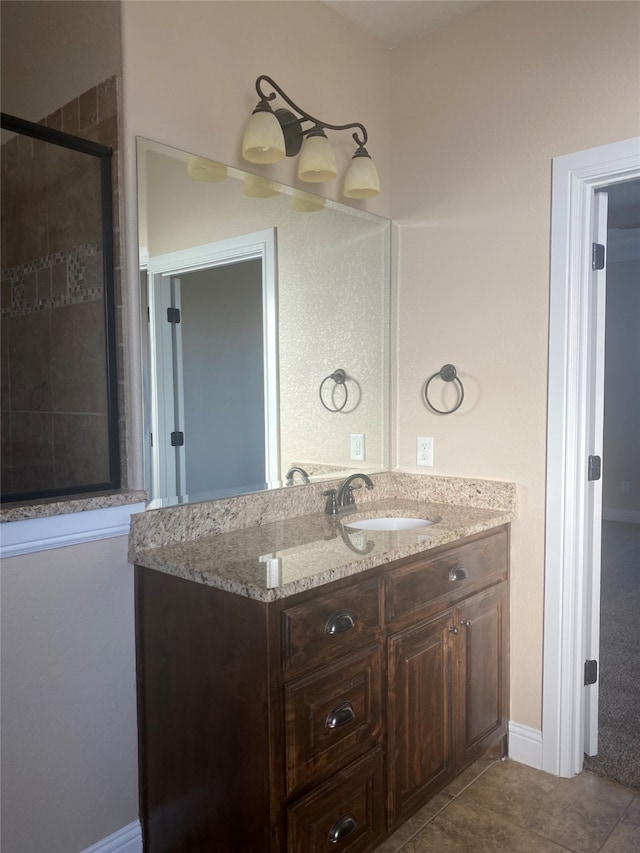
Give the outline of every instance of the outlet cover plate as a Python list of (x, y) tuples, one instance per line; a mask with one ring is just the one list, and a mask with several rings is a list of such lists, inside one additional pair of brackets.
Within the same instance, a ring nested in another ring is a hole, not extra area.
[(351, 434), (350, 439), (350, 457), (351, 461), (365, 461), (365, 434)]
[(417, 437), (417, 466), (424, 466), (433, 467), (433, 437)]

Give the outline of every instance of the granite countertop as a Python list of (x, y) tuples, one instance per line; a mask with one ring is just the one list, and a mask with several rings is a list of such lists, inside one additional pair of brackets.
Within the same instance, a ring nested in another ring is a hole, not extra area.
[[(272, 522), (132, 551), (131, 560), (139, 565), (265, 602), (277, 600), (424, 551), (503, 524), (516, 518), (513, 511), (416, 500), (388, 499), (368, 502), (354, 512), (333, 517), (320, 512)], [(349, 528), (347, 522), (382, 516), (402, 516), (424, 518), (434, 521), (431, 525), (404, 531), (374, 531)]]

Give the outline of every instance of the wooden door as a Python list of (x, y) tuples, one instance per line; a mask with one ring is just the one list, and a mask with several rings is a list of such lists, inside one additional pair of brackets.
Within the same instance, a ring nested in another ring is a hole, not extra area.
[(403, 630), (389, 638), (388, 655), (389, 696), (388, 701), (388, 746), (390, 829), (395, 828), (421, 805), (453, 775), (452, 750), (451, 707), (453, 611), (449, 610), (433, 619), (422, 621)]
[(507, 732), (507, 583), (500, 583), (466, 600), (455, 610), (456, 626), (459, 630), (456, 646), (456, 682), (454, 703), (455, 717), (456, 771), (478, 758), (494, 742)]

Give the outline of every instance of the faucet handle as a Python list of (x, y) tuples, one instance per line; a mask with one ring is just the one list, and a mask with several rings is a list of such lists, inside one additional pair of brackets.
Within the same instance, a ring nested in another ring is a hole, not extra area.
[(338, 515), (337, 493), (337, 489), (329, 489), (322, 494), (327, 497), (326, 508), (325, 510), (327, 514), (332, 515)]
[(355, 501), (353, 493), (355, 489), (359, 489), (363, 487), (361, 485), (353, 486), (350, 485), (347, 490), (347, 495), (345, 503), (347, 505), (354, 505)]

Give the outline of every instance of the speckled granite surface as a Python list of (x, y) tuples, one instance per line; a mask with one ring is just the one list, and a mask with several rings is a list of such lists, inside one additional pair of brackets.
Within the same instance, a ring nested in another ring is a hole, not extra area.
[(90, 493), (64, 498), (59, 497), (41, 500), (36, 502), (18, 502), (10, 504), (5, 504), (0, 507), (0, 523), (2, 523), (54, 516), (145, 502), (148, 494), (144, 491), (135, 491), (119, 490), (96, 493)]
[[(131, 562), (263, 601), (273, 601), (500, 525), (515, 518), (515, 486), (507, 483), (390, 473), (371, 476), (376, 488), (357, 492), (358, 511), (333, 518), (323, 513), (325, 491), (340, 482), (297, 487), (204, 503), (150, 511), (132, 517), (129, 557)], [(434, 520), (434, 524), (408, 531), (366, 531), (350, 529), (347, 522), (377, 516), (410, 516)]]

